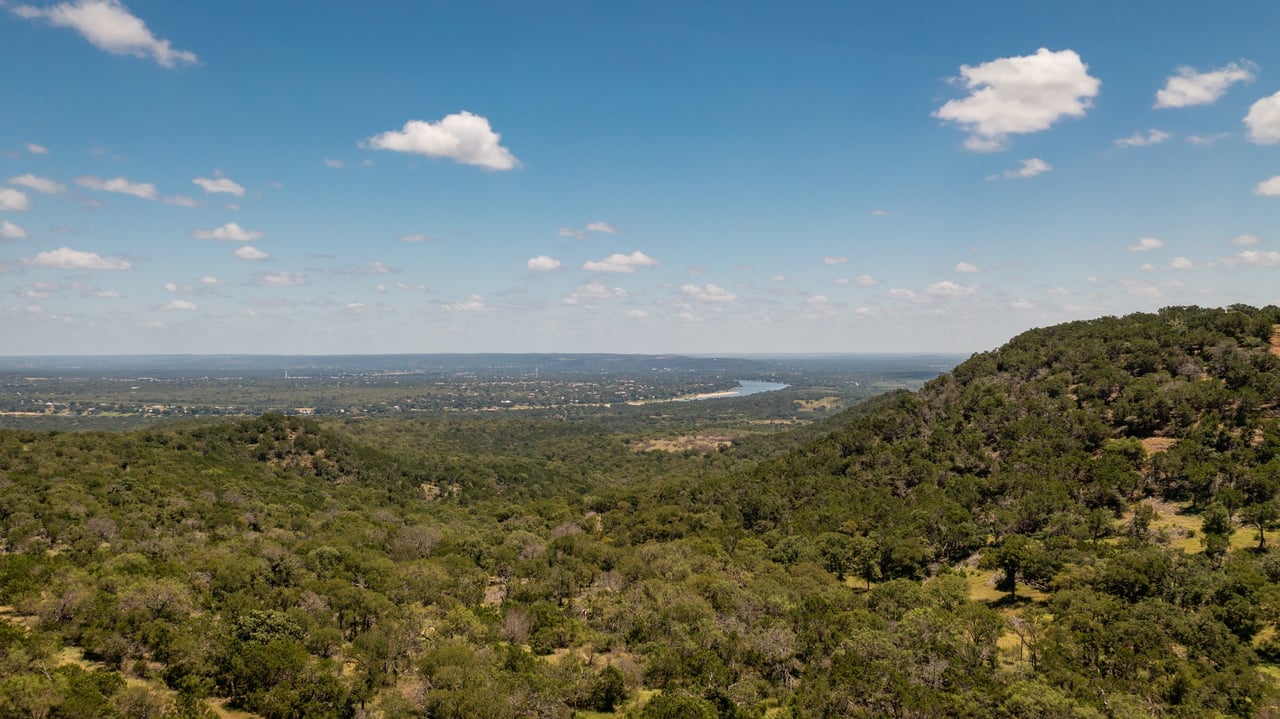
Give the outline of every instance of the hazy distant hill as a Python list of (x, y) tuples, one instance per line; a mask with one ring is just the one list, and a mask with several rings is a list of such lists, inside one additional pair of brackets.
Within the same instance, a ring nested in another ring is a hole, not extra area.
[(41, 374), (95, 373), (107, 376), (137, 376), (140, 372), (156, 376), (198, 376), (205, 373), (221, 374), (230, 373), (252, 376), (263, 374), (279, 375), (287, 370), (296, 374), (311, 372), (326, 373), (422, 372), (429, 373), (482, 372), (604, 373), (608, 372), (695, 371), (757, 372), (768, 367), (763, 363), (745, 358), (692, 357), (679, 355), (558, 354), (478, 354), (319, 355), (135, 355), (99, 356), (0, 357), (0, 372), (23, 372)]

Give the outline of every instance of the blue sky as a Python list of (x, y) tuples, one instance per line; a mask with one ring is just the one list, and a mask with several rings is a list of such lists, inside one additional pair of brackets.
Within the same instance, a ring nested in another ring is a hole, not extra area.
[(776, 352), (979, 351), (1036, 325), (1185, 304), (1276, 303), (1280, 280), (1280, 4), (1263, 2), (905, 3), (382, 3), (370, 8), (319, 2), (0, 1), (0, 354), (466, 352)]

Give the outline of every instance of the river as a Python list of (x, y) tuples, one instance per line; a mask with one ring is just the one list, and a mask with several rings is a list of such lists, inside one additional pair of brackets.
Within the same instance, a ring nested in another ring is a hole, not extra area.
[(690, 401), (738, 397), (743, 397), (760, 393), (785, 389), (791, 385), (781, 383), (746, 380), (739, 380), (739, 386), (729, 390), (719, 392), (707, 393), (681, 399), (681, 401)]

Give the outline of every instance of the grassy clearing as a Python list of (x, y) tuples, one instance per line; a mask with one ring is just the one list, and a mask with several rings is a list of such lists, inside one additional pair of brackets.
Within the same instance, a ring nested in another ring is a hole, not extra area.
[[(1000, 573), (996, 571), (991, 571), (963, 569), (970, 601), (981, 602), (992, 605), (1008, 602), (1009, 593), (996, 588)], [(1018, 599), (1038, 603), (1042, 603), (1048, 598), (1048, 594), (1019, 581), (1016, 585), (1016, 595)]]
[(813, 412), (839, 409), (841, 405), (841, 398), (836, 396), (827, 396), (817, 399), (808, 400), (800, 399), (794, 400), (798, 411), (805, 412)]
[(734, 439), (732, 435), (716, 433), (700, 433), (669, 438), (652, 439), (634, 442), (631, 446), (632, 450), (638, 452), (661, 451), (676, 453), (683, 453), (687, 451), (704, 452), (712, 452), (731, 445)]
[[(1169, 547), (1191, 554), (1202, 552), (1202, 521), (1200, 516), (1191, 512), (1190, 502), (1178, 504), (1148, 498), (1141, 501), (1152, 507), (1157, 514), (1150, 527), (1151, 536), (1167, 538)], [(1242, 526), (1236, 520), (1235, 530), (1231, 536), (1229, 546), (1232, 551), (1256, 549), (1257, 545), (1257, 531), (1254, 527)], [(1267, 547), (1280, 546), (1280, 531), (1272, 530), (1265, 532)], [(1120, 521), (1122, 525), (1128, 522), (1132, 517), (1132, 510), (1122, 516)]]

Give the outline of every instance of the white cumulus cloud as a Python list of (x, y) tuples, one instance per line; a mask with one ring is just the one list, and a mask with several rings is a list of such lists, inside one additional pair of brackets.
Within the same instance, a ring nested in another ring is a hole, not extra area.
[(1118, 147), (1140, 147), (1157, 144), (1167, 141), (1173, 137), (1172, 133), (1153, 128), (1148, 130), (1145, 134), (1139, 131), (1128, 137), (1116, 140), (1113, 144)]
[(161, 306), (161, 310), (174, 311), (194, 311), (198, 309), (198, 306), (194, 303), (186, 300), (178, 299), (174, 299)]
[(236, 249), (233, 254), (236, 258), (249, 261), (264, 260), (269, 258), (269, 254), (250, 245), (245, 245)]
[(155, 200), (157, 195), (155, 185), (148, 183), (136, 183), (123, 177), (109, 178), (102, 178), (94, 176), (81, 176), (74, 179), (76, 184), (94, 190), (125, 194), (149, 200)]
[(528, 260), (526, 264), (529, 270), (537, 272), (548, 272), (561, 269), (563, 263), (559, 260), (545, 255), (539, 255)]
[(728, 290), (712, 283), (708, 283), (702, 286), (691, 284), (686, 284), (681, 287), (681, 292), (697, 301), (711, 303), (726, 303), (735, 301), (738, 297)]
[(197, 230), (192, 234), (199, 239), (242, 242), (253, 241), (264, 237), (264, 233), (260, 231), (242, 229), (235, 221), (211, 230)]
[(1194, 263), (1190, 260), (1188, 258), (1179, 256), (1174, 258), (1171, 263), (1170, 269), (1177, 270), (1187, 270), (1194, 269)]
[(0, 211), (24, 212), (28, 210), (30, 206), (28, 197), (23, 191), (0, 187)]
[(9, 178), (6, 182), (9, 184), (24, 187), (46, 194), (56, 194), (65, 192), (67, 188), (66, 186), (53, 180), (41, 177), (29, 173)]
[(1275, 176), (1267, 180), (1260, 182), (1254, 189), (1254, 194), (1261, 196), (1280, 196), (1280, 176)]
[(1252, 142), (1260, 144), (1274, 144), (1280, 142), (1280, 91), (1268, 97), (1263, 98), (1255, 102), (1244, 119), (1244, 123), (1247, 128), (1247, 139)]
[(826, 265), (834, 265), (845, 264), (849, 262), (848, 257), (838, 257), (828, 256), (823, 258), (823, 263)]
[(1255, 68), (1252, 63), (1245, 61), (1241, 63), (1231, 63), (1221, 68), (1202, 73), (1191, 67), (1180, 67), (1175, 75), (1168, 77), (1165, 87), (1157, 92), (1154, 109), (1177, 108), (1215, 103), (1235, 83), (1253, 81)]
[(201, 187), (207, 194), (222, 193), (230, 194), (236, 197), (240, 197), (244, 195), (246, 191), (244, 187), (231, 179), (221, 175), (221, 173), (216, 173), (214, 178), (202, 177), (193, 178), (192, 183)]
[(632, 273), (639, 269), (659, 265), (658, 261), (637, 250), (629, 255), (618, 253), (613, 254), (599, 261), (586, 261), (581, 268), (588, 271), (603, 272)]
[(400, 236), (399, 241), (409, 243), (420, 243), (430, 241), (432, 238), (423, 233), (413, 233)]
[(1164, 242), (1160, 239), (1143, 237), (1136, 243), (1127, 247), (1128, 251), (1133, 252), (1142, 252), (1154, 250), (1164, 247)]
[(28, 232), (22, 227), (7, 220), (0, 220), (0, 240), (16, 240), (28, 238)]
[(954, 272), (967, 273), (975, 273), (979, 272), (979, 268), (975, 265), (964, 261), (959, 261), (954, 267)]
[(859, 274), (854, 279), (855, 284), (865, 287), (875, 286), (875, 285), (879, 284), (879, 280), (871, 275), (865, 274)]
[(156, 38), (141, 19), (135, 16), (118, 0), (76, 0), (41, 8), (28, 5), (20, 5), (12, 8), (12, 12), (25, 19), (43, 19), (52, 26), (73, 28), (92, 44), (100, 49), (113, 54), (150, 58), (162, 66), (169, 67), (184, 63), (189, 64), (198, 62), (196, 55), (188, 51), (174, 49), (169, 41)]
[(49, 148), (34, 142), (25, 144), (25, 147), (29, 153), (36, 155), (44, 155), (49, 153)]
[(465, 111), (449, 115), (434, 123), (411, 119), (398, 131), (392, 130), (368, 138), (361, 145), (370, 148), (448, 158), (463, 164), (474, 165), (496, 170), (509, 170), (519, 166), (519, 161), (508, 149), (500, 145), (501, 135), (493, 131), (487, 118)]
[(128, 270), (132, 268), (132, 264), (125, 260), (108, 257), (103, 257), (96, 253), (84, 251), (78, 251), (64, 246), (55, 250), (42, 252), (31, 258), (24, 258), (23, 263), (31, 266), (78, 270)]
[(1033, 55), (1002, 58), (975, 66), (962, 66), (956, 82), (969, 91), (969, 96), (947, 102), (932, 115), (937, 118), (955, 123), (970, 134), (965, 143), (966, 148), (975, 151), (992, 151), (1005, 149), (1010, 135), (1029, 133), (1046, 130), (1063, 117), (1082, 117), (1099, 91), (1101, 82), (1088, 74), (1088, 67), (1074, 50), (1051, 51), (1042, 47)]
[(1260, 244), (1260, 239), (1252, 235), (1245, 234), (1234, 237), (1231, 241), (1232, 245), (1243, 246), (1248, 246)]

